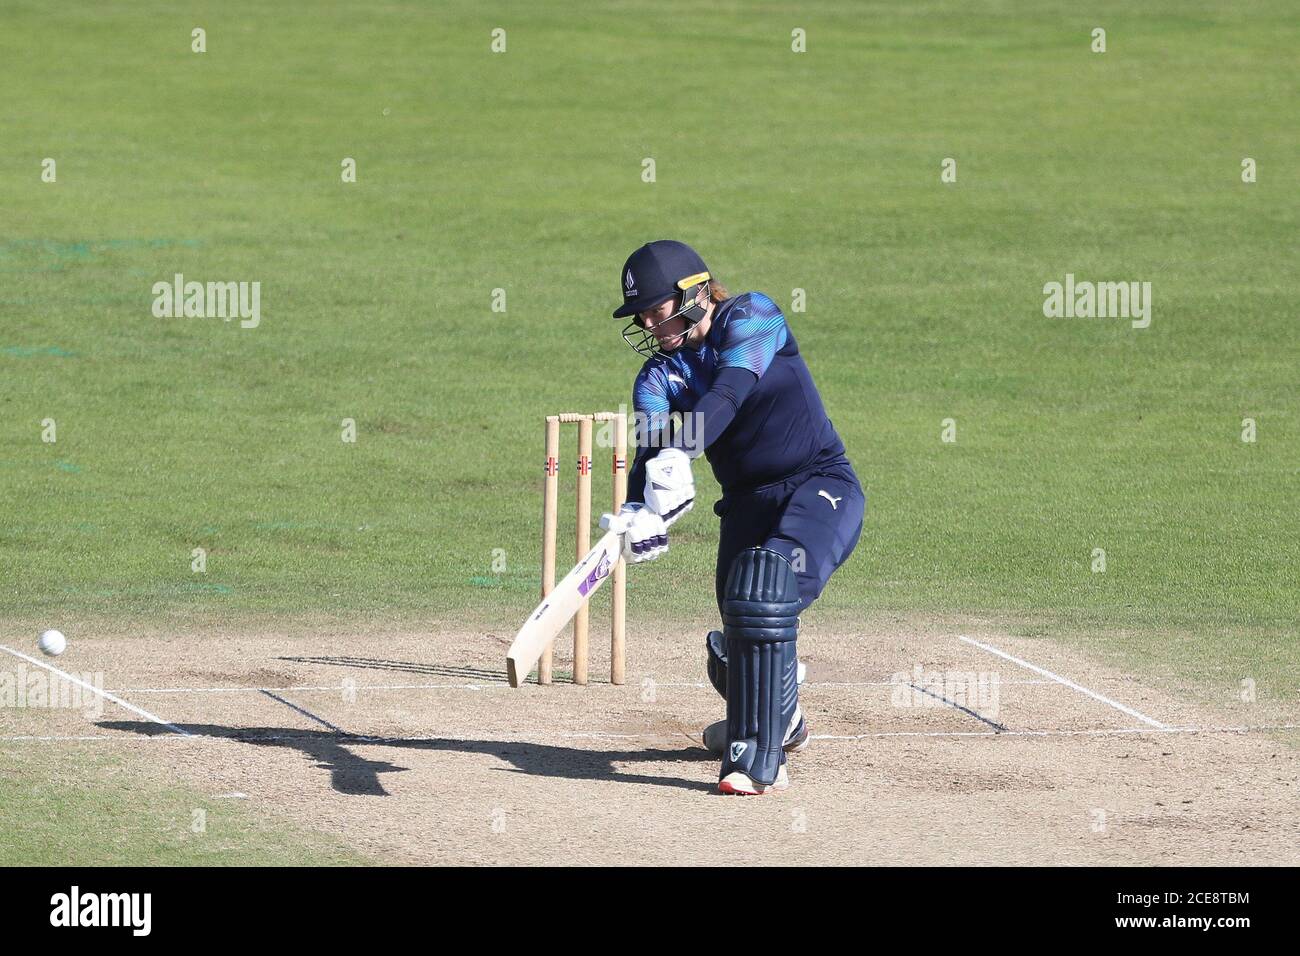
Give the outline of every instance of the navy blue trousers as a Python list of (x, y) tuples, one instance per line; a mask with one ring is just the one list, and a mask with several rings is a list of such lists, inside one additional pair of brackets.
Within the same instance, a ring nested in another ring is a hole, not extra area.
[(734, 557), (745, 548), (762, 547), (781, 553), (789, 560), (798, 578), (802, 611), (820, 595), (833, 572), (849, 557), (858, 541), (863, 526), (866, 499), (855, 472), (846, 460), (740, 495), (724, 496), (713, 509), (722, 518), (716, 572), (716, 597), (721, 612), (725, 580)]

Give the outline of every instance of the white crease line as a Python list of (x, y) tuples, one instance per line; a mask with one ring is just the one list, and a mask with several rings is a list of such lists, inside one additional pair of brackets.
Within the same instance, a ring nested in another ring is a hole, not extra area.
[[(940, 731), (880, 732), (852, 735), (812, 735), (812, 739), (831, 742), (851, 742), (879, 738), (910, 737), (914, 738), (971, 737), (1004, 738), (1013, 737), (1094, 736), (1179, 734), (1237, 734), (1300, 730), (1300, 724), (1208, 727), (1146, 727), (1070, 730), (1057, 729), (1010, 731)], [(0, 742), (77, 742), (88, 741), (145, 742), (178, 740), (173, 734), (148, 736), (115, 734), (110, 735), (58, 736), (17, 735), (0, 737)], [(477, 738), (475, 734), (457, 735), (444, 734), (435, 736), (393, 737), (357, 735), (342, 735), (330, 738), (333, 742), (366, 745), (402, 744)], [(679, 738), (696, 741), (696, 734), (621, 734), (589, 732), (562, 734), (540, 739), (593, 739), (665, 741)], [(304, 734), (240, 736), (185, 734), (192, 741), (228, 741), (236, 743), (305, 739), (321, 740), (322, 734)], [(505, 746), (538, 742), (521, 737), (497, 742)]]
[(959, 634), (958, 639), (1060, 683), (1100, 702), (1108, 705), (1157, 729), (1165, 729), (1166, 725), (1137, 711), (1067, 679), (1021, 659), (990, 645)]
[(1268, 725), (1228, 727), (1173, 727), (1162, 725), (1157, 728), (1148, 727), (1070, 730), (981, 731), (923, 732), (885, 732), (857, 735), (811, 735), (812, 740), (848, 741), (884, 737), (1006, 737), (1025, 736), (1036, 737), (1059, 736), (1107, 736), (1112, 735), (1242, 733), (1300, 729), (1300, 724)]
[(343, 691), (386, 690), (466, 689), (471, 690), (501, 689), (507, 686), (503, 683), (499, 685), (491, 684), (478, 685), (472, 684), (373, 685), (346, 685), (263, 687), (234, 686), (216, 687), (140, 688), (125, 688), (115, 691), (119, 693), (173, 694), (194, 693), (232, 693), (249, 692), (256, 693), (279, 692), (329, 692), (338, 693)]
[[(800, 684), (800, 688), (826, 688), (885, 687), (910, 686), (905, 682), (901, 684), (894, 680), (882, 680), (878, 681), (806, 681)], [(655, 687), (660, 688), (713, 688), (709, 682), (690, 682), (678, 683), (656, 682)], [(1014, 685), (1051, 685), (1057, 682), (1052, 680), (1022, 680), (1000, 682), (1001, 686)]]
[[(405, 685), (363, 685), (347, 686), (341, 685), (265, 687), (228, 686), (222, 687), (134, 688), (115, 689), (113, 693), (164, 694), (207, 693), (325, 692), (338, 693), (342, 691), (386, 691), (459, 689), (475, 691), (494, 690), (512, 690), (504, 682), (488, 684), (427, 684)], [(859, 682), (805, 682), (801, 688), (898, 687), (894, 681), (863, 681)], [(656, 683), (655, 687), (663, 689), (700, 688), (712, 689), (712, 685), (705, 682), (685, 683)], [(1050, 680), (1001, 681), (1000, 686), (1019, 685), (1050, 686), (1058, 682)], [(556, 686), (564, 686), (562, 681)]]
[(55, 667), (4, 645), (0, 645), (0, 651), (4, 651), (29, 663), (58, 675), (64, 679), (124, 708), (153, 723), (166, 728), (182, 736), (192, 736), (179, 727), (156, 716), (120, 698), (109, 692), (96, 687)]
[[(1130, 728), (1104, 728), (1073, 730), (1056, 729), (1009, 731), (917, 731), (879, 732), (851, 735), (811, 734), (810, 739), (815, 740), (842, 742), (895, 737), (1003, 737), (1093, 736), (1153, 734), (1243, 733), (1288, 730), (1300, 730), (1300, 724), (1282, 724), (1278, 725), (1208, 727), (1171, 727), (1163, 725), (1159, 728), (1138, 727)], [(597, 733), (560, 734), (567, 739), (639, 739), (664, 740), (673, 735), (627, 734)]]

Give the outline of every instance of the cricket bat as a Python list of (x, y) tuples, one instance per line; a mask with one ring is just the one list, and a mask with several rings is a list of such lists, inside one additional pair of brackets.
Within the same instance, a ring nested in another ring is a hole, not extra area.
[(516, 634), (507, 654), (507, 670), (510, 687), (518, 688), (527, 677), (541, 656), (580, 608), (610, 575), (621, 554), (622, 534), (610, 530), (543, 599)]

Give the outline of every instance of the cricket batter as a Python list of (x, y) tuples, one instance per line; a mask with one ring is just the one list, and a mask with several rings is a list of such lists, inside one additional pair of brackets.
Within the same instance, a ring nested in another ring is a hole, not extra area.
[[(726, 719), (705, 729), (705, 745), (722, 757), (719, 789), (728, 794), (759, 794), (788, 787), (786, 753), (805, 749), (810, 734), (797, 704), (801, 670), (795, 649), (800, 613), (819, 596), (833, 572), (850, 556), (861, 534), (866, 499), (781, 310), (758, 291), (730, 296), (690, 246), (662, 239), (640, 247), (627, 260), (620, 277), (624, 301), (613, 317), (632, 317), (622, 336), (645, 360), (633, 387), (637, 450), (629, 478), (628, 502), (617, 515), (604, 515), (601, 526), (623, 533), (623, 554), (630, 564), (655, 559), (668, 551), (668, 528), (693, 507), (692, 460), (704, 453), (723, 492), (714, 509), (721, 519), (715, 588), (724, 628), (707, 636), (708, 678), (726, 699)], [(672, 423), (671, 414), (681, 413), (681, 427)]]

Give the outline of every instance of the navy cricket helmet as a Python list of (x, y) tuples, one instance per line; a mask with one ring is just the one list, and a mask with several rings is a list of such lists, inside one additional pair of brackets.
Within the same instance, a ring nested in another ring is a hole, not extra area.
[(655, 336), (641, 325), (638, 314), (650, 310), (677, 295), (678, 308), (663, 321), (669, 321), (680, 316), (686, 318), (686, 332), (703, 319), (708, 307), (695, 302), (700, 288), (710, 280), (711, 274), (701, 257), (686, 243), (670, 240), (658, 240), (643, 245), (627, 258), (621, 274), (624, 303), (612, 313), (615, 318), (632, 316), (632, 320), (623, 330), (623, 337), (638, 355), (651, 356), (660, 351)]

